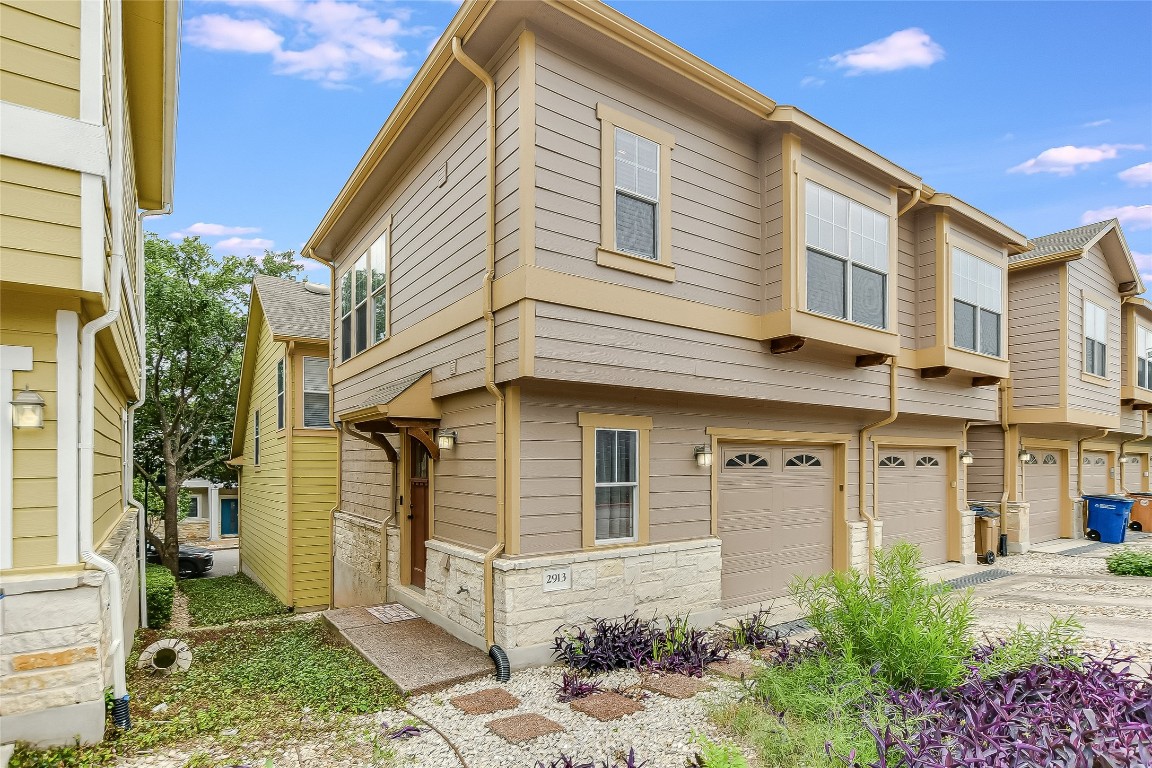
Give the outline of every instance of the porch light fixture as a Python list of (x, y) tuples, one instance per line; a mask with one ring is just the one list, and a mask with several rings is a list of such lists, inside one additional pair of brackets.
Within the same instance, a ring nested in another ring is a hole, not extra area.
[(17, 429), (25, 429), (29, 428), (38, 429), (43, 428), (43, 421), (45, 401), (38, 393), (30, 391), (26, 384), (24, 388), (11, 402), (13, 427)]
[(1025, 463), (1031, 463), (1034, 459), (1033, 454), (1026, 449), (1021, 447), (1018, 453), (1018, 458), (1020, 462)]
[(456, 431), (452, 430), (443, 430), (438, 433), (437, 440), (437, 445), (440, 450), (452, 450), (455, 446), (458, 436)]
[(974, 461), (974, 456), (971, 451), (965, 450), (961, 450), (958, 455), (961, 463), (967, 465), (971, 465)]
[(697, 466), (704, 468), (712, 466), (712, 459), (713, 455), (710, 447), (706, 445), (697, 445), (694, 449), (694, 454)]

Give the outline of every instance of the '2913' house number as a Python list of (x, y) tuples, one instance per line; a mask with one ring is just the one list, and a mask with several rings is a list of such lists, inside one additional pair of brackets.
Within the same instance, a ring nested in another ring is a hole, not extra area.
[(547, 570), (543, 572), (542, 579), (542, 588), (544, 592), (567, 590), (571, 588), (571, 567), (564, 567)]

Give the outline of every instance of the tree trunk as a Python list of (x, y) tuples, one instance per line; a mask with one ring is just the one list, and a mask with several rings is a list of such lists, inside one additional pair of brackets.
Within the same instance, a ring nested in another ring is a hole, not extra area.
[[(178, 527), (179, 495), (182, 479), (179, 475), (174, 461), (165, 456), (165, 467), (164, 524), (164, 545), (160, 552), (164, 566), (168, 568), (176, 578), (179, 574), (179, 536)], [(165, 454), (169, 453), (169, 447), (165, 444)]]

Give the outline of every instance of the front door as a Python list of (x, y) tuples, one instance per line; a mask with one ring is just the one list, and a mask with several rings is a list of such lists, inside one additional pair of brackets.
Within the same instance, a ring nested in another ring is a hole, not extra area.
[(410, 437), (410, 507), (408, 516), (410, 524), (411, 585), (424, 589), (425, 584), (426, 552), (426, 542), (428, 538), (428, 514), (429, 454), (426, 447), (416, 439)]
[(238, 535), (238, 507), (236, 498), (225, 498), (220, 500), (221, 524), (221, 535), (226, 536)]

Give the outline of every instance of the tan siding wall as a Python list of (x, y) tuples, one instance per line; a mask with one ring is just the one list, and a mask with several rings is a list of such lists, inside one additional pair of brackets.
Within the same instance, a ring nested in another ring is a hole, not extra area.
[(4, 0), (0, 5), (0, 90), (5, 101), (75, 118), (79, 118), (80, 44), (80, 0), (55, 0), (51, 2), (27, 0)]
[(1010, 359), (1013, 394), (1013, 406), (1017, 408), (1054, 408), (1059, 406), (1060, 377), (1062, 369), (1062, 354), (1059, 331), (1059, 313), (1062, 300), (1060, 293), (1060, 266), (1051, 266), (1010, 273), (1008, 298), (1009, 316), (1008, 350)]
[[(331, 512), (336, 503), (336, 434), (302, 434), (298, 432), (292, 438), (292, 538), (294, 603), (298, 609), (324, 607), (330, 604), (331, 547)], [(292, 381), (300, 382), (300, 374), (298, 370)]]
[[(276, 430), (276, 364), (284, 355), (284, 345), (273, 341), (262, 313), (254, 324), (258, 334), (255, 367), (249, 401), (241, 406), (249, 409), (244, 444), (244, 454), (249, 461), (241, 473), (240, 496), (241, 557), (245, 571), (249, 572), (277, 598), (287, 605), (291, 602), (287, 579), (289, 535), (287, 509), (287, 430)], [(255, 414), (256, 409), (260, 410), (261, 434), (259, 467), (253, 465)]]
[[(1119, 403), (1120, 386), (1120, 302), (1115, 280), (1098, 246), (1094, 246), (1081, 258), (1068, 264), (1069, 275), (1068, 316), (1069, 322), (1068, 407), (1111, 415), (1115, 414)], [(1083, 298), (1102, 304), (1108, 315), (1108, 338), (1107, 384), (1086, 380), (1081, 375), (1084, 366), (1083, 345)]]
[(0, 160), (0, 198), (4, 202), (0, 211), (0, 270), (7, 279), (35, 285), (78, 290), (80, 286), (80, 173), (51, 167), (3, 156)]
[(783, 230), (783, 186), (784, 176), (782, 164), (783, 160), (779, 134), (772, 132), (762, 140), (763, 173), (762, 188), (764, 247), (764, 313), (776, 311), (782, 308), (783, 275), (782, 264), (784, 253)]
[(482, 389), (444, 399), (441, 428), (458, 432), (458, 442), (452, 450), (443, 452), (434, 466), (434, 538), (478, 549), (488, 549), (495, 541), (495, 401), (486, 390)]
[(974, 455), (974, 463), (967, 466), (968, 490), (968, 497), (970, 501), (999, 502), (1004, 490), (1004, 431), (998, 426), (991, 427), (971, 427), (968, 433), (968, 448)]
[(94, 452), (93, 461), (94, 482), (93, 487), (93, 540), (97, 548), (117, 525), (123, 513), (122, 465), (123, 457), (122, 417), (127, 398), (117, 380), (115, 369), (107, 355), (101, 351), (96, 355), (95, 376)]
[(496, 240), (497, 278), (514, 270), (521, 260), (519, 253), (519, 161), (519, 83), (518, 50), (514, 47), (505, 54), (494, 72), (494, 79), (497, 85), (497, 143)]
[[(760, 312), (762, 291), (762, 235), (756, 138), (733, 132), (677, 96), (638, 90), (601, 71), (581, 54), (557, 42), (541, 38), (537, 56), (537, 220), (536, 261), (542, 267), (747, 312)], [(596, 265), (596, 249), (600, 244), (600, 124), (596, 117), (596, 104), (603, 102), (673, 134), (676, 142), (672, 160), (672, 260), (677, 270), (675, 283), (669, 284)]]
[(916, 215), (908, 214), (898, 220), (898, 270), (895, 281), (895, 289), (897, 316), (897, 330), (901, 338), (901, 346), (906, 349), (915, 349), (918, 345), (917, 331), (918, 289), (918, 259), (916, 239)]
[(915, 245), (917, 257), (917, 289), (916, 322), (919, 346), (925, 348), (934, 346), (937, 342), (936, 305), (937, 276), (936, 251), (936, 212), (922, 212), (915, 216)]
[[(383, 450), (361, 439), (350, 436), (340, 436), (341, 462), (341, 509), (360, 516), (380, 521), (386, 520), (390, 513), (392, 467)], [(397, 447), (397, 441), (393, 438), (393, 448)]]

